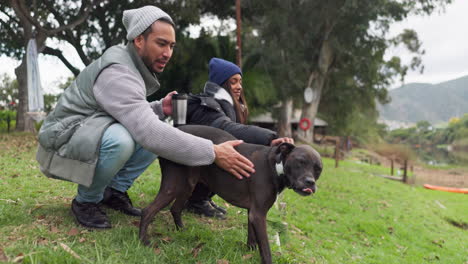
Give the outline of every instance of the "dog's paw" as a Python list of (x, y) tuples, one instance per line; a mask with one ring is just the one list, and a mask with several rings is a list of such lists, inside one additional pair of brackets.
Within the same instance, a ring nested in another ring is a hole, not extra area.
[(256, 250), (257, 248), (257, 243), (248, 243), (246, 244), (248, 249), (251, 250)]
[(149, 239), (145, 237), (140, 237), (140, 241), (146, 246), (151, 247), (152, 245)]

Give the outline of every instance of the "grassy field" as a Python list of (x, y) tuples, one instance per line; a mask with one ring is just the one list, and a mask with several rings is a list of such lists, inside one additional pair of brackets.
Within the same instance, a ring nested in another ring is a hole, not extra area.
[[(333, 160), (324, 159), (325, 168), (318, 183), (319, 189), (314, 197), (301, 197), (289, 189), (283, 193), (280, 200), (286, 207), (281, 210), (274, 208), (270, 211), (268, 224), (270, 239), (279, 234), (281, 246), (271, 243), (274, 263), (453, 263), (468, 264), (468, 195), (431, 191), (374, 176), (389, 173), (387, 168), (348, 161), (341, 162), (339, 168), (335, 169)], [(112, 230), (98, 231), (87, 230), (76, 225), (70, 212), (70, 204), (76, 191), (76, 184), (45, 178), (40, 172), (34, 158), (36, 146), (35, 137), (26, 134), (0, 135), (0, 262), (49, 263), (260, 263), (259, 253), (248, 249), (245, 245), (247, 233), (246, 211), (232, 206), (228, 208), (228, 219), (223, 221), (198, 217), (190, 214), (184, 214), (186, 230), (176, 231), (168, 210), (158, 215), (149, 230), (156, 245), (152, 248), (143, 246), (138, 239), (138, 219), (108, 210), (113, 226)], [(128, 192), (135, 204), (144, 207), (153, 199), (159, 188), (159, 167), (154, 163)], [(224, 204), (222, 200), (217, 199), (217, 203)]]

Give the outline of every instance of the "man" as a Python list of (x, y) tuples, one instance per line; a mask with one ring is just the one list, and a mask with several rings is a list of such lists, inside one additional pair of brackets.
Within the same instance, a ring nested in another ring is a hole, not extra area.
[(133, 206), (127, 192), (137, 177), (156, 159), (157, 155), (182, 164), (193, 166), (210, 164), (214, 162), (238, 178), (247, 177), (254, 172), (253, 165), (250, 161), (235, 151), (233, 147), (242, 143), (242, 141), (231, 141), (216, 146), (210, 141), (187, 134), (161, 121), (171, 114), (171, 99), (173, 91), (160, 101), (148, 103), (146, 98), (160, 88), (155, 73), (161, 73), (171, 58), (175, 42), (174, 24), (170, 16), (155, 6), (146, 6), (141, 8), (123, 11), (123, 23), (127, 31), (128, 46), (112, 46), (97, 60), (85, 68), (71, 85), (65, 90), (56, 107), (45, 120), (39, 133), (39, 144), (37, 158), (43, 173), (49, 177), (72, 181), (78, 184), (78, 192), (70, 207), (78, 223), (86, 227), (99, 228), (110, 228), (111, 224), (106, 214), (100, 207), (100, 203), (129, 215), (139, 216), (142, 212)]

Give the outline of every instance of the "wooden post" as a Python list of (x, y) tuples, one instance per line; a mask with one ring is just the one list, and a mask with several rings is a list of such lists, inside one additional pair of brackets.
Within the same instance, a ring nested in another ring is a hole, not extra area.
[(236, 61), (237, 65), (241, 68), (242, 62), (242, 54), (241, 45), (242, 47), (241, 38), (241, 0), (236, 0), (236, 24), (237, 26), (236, 30), (237, 36), (236, 49)]
[(339, 157), (340, 147), (339, 149), (340, 140), (338, 139), (336, 139), (335, 144), (336, 142), (335, 147), (335, 168), (338, 168), (339, 162)]
[(391, 176), (395, 175), (394, 174), (394, 161), (393, 157), (390, 158), (391, 164)]
[(404, 161), (404, 166), (403, 171), (404, 169), (403, 174), (403, 182), (406, 183), (408, 182), (407, 175), (407, 162), (408, 162), (406, 158)]
[(7, 120), (6, 118), (7, 124), (7, 133), (10, 133), (10, 125), (11, 119), (10, 112), (7, 111), (6, 114), (7, 112)]

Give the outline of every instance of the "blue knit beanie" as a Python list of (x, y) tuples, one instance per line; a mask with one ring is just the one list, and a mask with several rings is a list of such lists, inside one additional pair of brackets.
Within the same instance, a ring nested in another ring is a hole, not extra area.
[(228, 80), (232, 75), (238, 74), (242, 75), (242, 71), (241, 70), (238, 66), (231, 62), (222, 59), (216, 58), (212, 58), (209, 63), (209, 81), (213, 82), (221, 86), (224, 82)]

